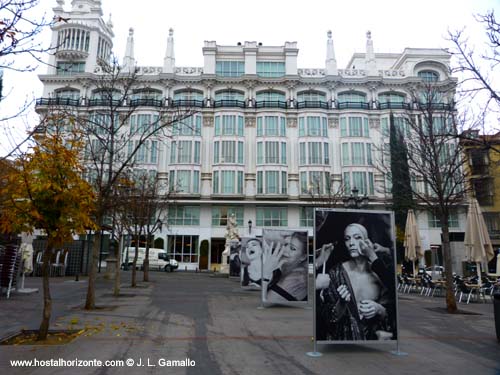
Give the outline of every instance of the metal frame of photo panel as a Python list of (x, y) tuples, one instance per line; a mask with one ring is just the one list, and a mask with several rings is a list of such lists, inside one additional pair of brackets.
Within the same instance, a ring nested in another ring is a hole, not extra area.
[[(261, 307), (268, 307), (274, 305), (278, 305), (296, 307), (307, 307), (310, 300), (309, 293), (309, 267), (306, 267), (306, 271), (307, 275), (306, 279), (307, 301), (279, 301), (281, 302), (270, 301), (266, 299), (267, 295), (267, 292), (265, 288), (261, 288)], [(307, 241), (306, 242), (306, 246), (308, 246), (308, 231), (301, 230), (279, 229), (263, 229), (262, 234), (262, 244), (264, 241), (266, 232), (288, 232), (293, 233), (298, 232), (306, 234)], [(260, 259), (262, 259), (261, 266), (261, 275), (263, 275), (263, 268), (264, 263), (263, 258), (263, 251)]]
[[(397, 350), (395, 353), (403, 353), (399, 351), (400, 330), (399, 317), (399, 305), (397, 289), (397, 279), (396, 272), (397, 268), (396, 253), (395, 222), (393, 211), (375, 210), (347, 209), (336, 209), (314, 208), (314, 242), (313, 258), (314, 278), (313, 282), (314, 286), (313, 301), (313, 333), (314, 353), (317, 353), (317, 344), (325, 345), (334, 344), (347, 344), (378, 345), (397, 344)], [(389, 215), (391, 228), (391, 240), (393, 248), (393, 259), (395, 291), (395, 308), (396, 330), (397, 338), (388, 340), (324, 340), (318, 341), (316, 329), (317, 327), (317, 318), (316, 311), (317, 307), (316, 302), (316, 260), (317, 238), (316, 216), (319, 211), (324, 212), (328, 212), (351, 213), (363, 215), (364, 214), (379, 214)]]

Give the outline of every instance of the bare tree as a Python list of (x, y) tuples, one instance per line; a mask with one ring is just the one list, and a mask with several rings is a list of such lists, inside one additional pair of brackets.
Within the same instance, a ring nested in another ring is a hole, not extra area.
[[(77, 114), (76, 125), (84, 136), (86, 147), (83, 157), (85, 161), (86, 177), (92, 184), (96, 193), (96, 207), (95, 222), (99, 228), (103, 228), (105, 218), (113, 209), (114, 190), (129, 171), (134, 169), (143, 173), (156, 173), (156, 169), (147, 167), (145, 157), (155, 158), (157, 164), (158, 150), (164, 139), (170, 136), (173, 125), (186, 121), (196, 112), (188, 108), (179, 109), (165, 106), (161, 99), (153, 98), (134, 99), (136, 93), (147, 90), (147, 83), (135, 71), (123, 70), (116, 61), (101, 67), (101, 72), (94, 75), (84, 83), (93, 90), (91, 97), (83, 100), (89, 109), (83, 114)], [(97, 233), (92, 252), (85, 309), (95, 309), (95, 282), (99, 259), (101, 236)], [(138, 105), (145, 105), (156, 107), (154, 115), (137, 114)], [(67, 112), (67, 116), (76, 116), (71, 112)]]
[[(467, 103), (461, 110), (469, 116), (457, 135), (461, 138), (478, 145), (481, 143), (500, 153), (500, 148), (493, 143), (488, 143), (489, 138), (482, 138), (474, 137), (475, 132), (470, 130), (478, 130), (484, 134), (492, 134), (499, 131), (498, 122), (500, 115), (500, 23), (496, 18), (493, 9), (483, 14), (476, 15), (476, 19), (484, 28), (485, 41), (483, 45), (475, 45), (470, 43), (465, 29), (448, 32), (448, 38), (452, 46), (450, 50), (455, 59), (455, 64), (452, 69), (452, 73), (456, 73), (460, 80), (458, 87), (458, 94), (465, 99), (461, 102)], [(471, 103), (477, 105), (471, 109)]]
[[(446, 298), (447, 310), (452, 313), (457, 310), (456, 301), (453, 291), (452, 262), (449, 233), (450, 223), (450, 215), (459, 208), (463, 206), (466, 190), (466, 176), (463, 168), (464, 162), (464, 156), (457, 138), (457, 132), (460, 124), (455, 108), (453, 97), (455, 90), (454, 84), (429, 83), (416, 86), (412, 93), (413, 108), (409, 110), (394, 116), (394, 125), (401, 136), (404, 147), (400, 150), (405, 150), (406, 156), (399, 158), (400, 166), (397, 160), (392, 161), (392, 168), (408, 168), (412, 180), (411, 187), (411, 192), (418, 208), (427, 210), (436, 216), (440, 222), (442, 238), (442, 246), (446, 276), (447, 291)], [(382, 164), (386, 174), (390, 172), (390, 165)], [(391, 160), (386, 156), (383, 160)]]
[[(33, 16), (39, 5), (40, 0), (5, 0), (0, 3), (0, 69), (9, 69), (19, 71), (32, 71), (37, 67), (36, 63), (43, 63), (42, 59), (46, 54), (55, 50), (56, 46), (45, 45), (38, 39), (43, 30), (53, 27), (56, 23), (68, 21), (61, 18), (53, 19), (48, 18), (44, 14), (40, 19)], [(32, 59), (26, 60), (25, 64), (19, 65), (19, 56), (28, 55)]]

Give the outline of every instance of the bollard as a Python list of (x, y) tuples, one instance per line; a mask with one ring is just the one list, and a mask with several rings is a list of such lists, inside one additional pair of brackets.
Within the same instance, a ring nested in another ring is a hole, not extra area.
[(500, 290), (497, 290), (493, 295), (494, 301), (493, 299), (494, 309), (494, 316), (496, 331), (497, 341), (500, 342)]

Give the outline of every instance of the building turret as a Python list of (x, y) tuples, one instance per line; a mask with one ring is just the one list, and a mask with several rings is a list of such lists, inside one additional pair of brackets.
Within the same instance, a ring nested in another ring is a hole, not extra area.
[(365, 68), (367, 76), (373, 76), (377, 75), (377, 71), (375, 55), (373, 45), (373, 41), (371, 38), (371, 31), (367, 31), (366, 35), (367, 39), (366, 44), (365, 65)]
[(171, 27), (169, 30), (169, 35), (167, 41), (167, 47), (165, 56), (164, 61), (163, 72), (166, 73), (174, 73), (175, 67), (174, 41), (173, 34), (174, 31)]
[(129, 35), (127, 39), (125, 54), (123, 61), (123, 70), (127, 72), (133, 72), (135, 69), (136, 61), (135, 63), (134, 52), (134, 38), (133, 40), (134, 29), (130, 27), (129, 31)]
[(335, 54), (333, 41), (332, 36), (332, 32), (328, 30), (327, 35), (327, 52), (325, 68), (326, 72), (325, 71), (326, 75), (336, 75), (338, 74), (337, 65)]
[(52, 46), (56, 48), (56, 53), (50, 56), (48, 74), (71, 75), (81, 73), (94, 73), (100, 64), (109, 63), (112, 50), (112, 40), (114, 36), (111, 22), (105, 23), (102, 17), (103, 13), (100, 0), (71, 0), (71, 10), (64, 11), (65, 0), (57, 0), (57, 5), (53, 9), (55, 17), (60, 20), (52, 29)]

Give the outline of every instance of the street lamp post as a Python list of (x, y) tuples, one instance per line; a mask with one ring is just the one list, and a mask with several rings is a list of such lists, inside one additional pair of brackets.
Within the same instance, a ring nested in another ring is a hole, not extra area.
[(251, 234), (252, 224), (253, 224), (252, 220), (249, 220), (248, 223), (249, 236)]
[(365, 193), (363, 196), (359, 196), (359, 190), (355, 187), (351, 190), (351, 194), (343, 199), (345, 209), (346, 208), (348, 208), (359, 209), (367, 207), (369, 200), (368, 196)]

